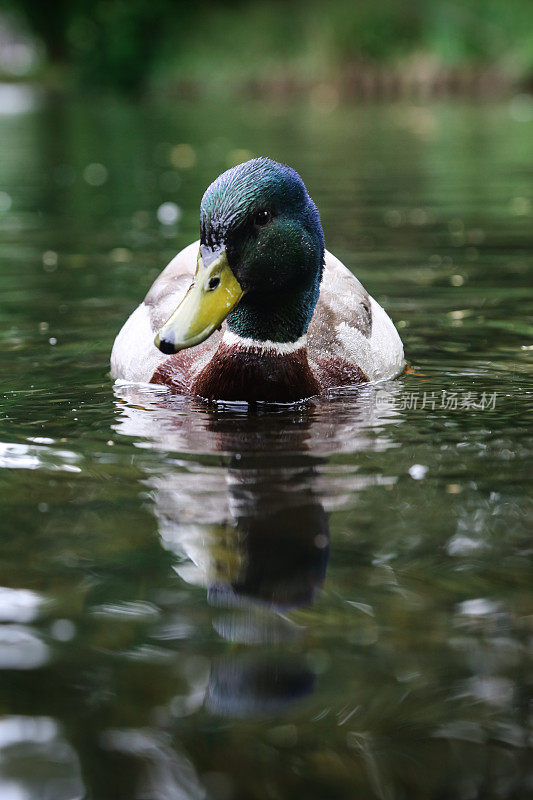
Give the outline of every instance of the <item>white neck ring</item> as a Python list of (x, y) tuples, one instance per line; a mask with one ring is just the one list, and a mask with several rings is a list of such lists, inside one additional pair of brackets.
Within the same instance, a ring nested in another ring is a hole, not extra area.
[(293, 342), (279, 342), (268, 340), (258, 340), (247, 337), (242, 337), (226, 329), (222, 341), (225, 345), (229, 346), (238, 347), (242, 349), (251, 349), (283, 355), (290, 354), (305, 347), (307, 342), (307, 335), (305, 334)]

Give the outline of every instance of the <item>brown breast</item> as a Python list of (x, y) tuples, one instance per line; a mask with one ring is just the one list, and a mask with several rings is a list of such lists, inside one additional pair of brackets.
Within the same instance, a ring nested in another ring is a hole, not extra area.
[(305, 346), (289, 354), (280, 354), (270, 349), (252, 348), (243, 348), (221, 342), (214, 355), (203, 368), (198, 369), (197, 365), (202, 356), (202, 350), (184, 351), (170, 357), (158, 367), (151, 379), (151, 383), (168, 385), (174, 393), (199, 396), (209, 400), (238, 400), (288, 403), (318, 395), (332, 387), (357, 384), (368, 379), (357, 367), (335, 357), (326, 357), (316, 360), (313, 371), (309, 364)]

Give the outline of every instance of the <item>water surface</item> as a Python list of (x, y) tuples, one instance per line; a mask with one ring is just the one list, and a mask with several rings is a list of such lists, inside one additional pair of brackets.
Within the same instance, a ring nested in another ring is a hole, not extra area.
[[(531, 143), (533, 122), (513, 113), (515, 105), (402, 105), (349, 108), (245, 104), (230, 108), (206, 102), (141, 105), (113, 102), (67, 103), (26, 94), (23, 105), (4, 102), (0, 116), (0, 365), (2, 373), (0, 436), (2, 527), (0, 558), (0, 791), (1, 800), (44, 798), (256, 800), (294, 798), (526, 798), (531, 793), (531, 553), (530, 460), (531, 338), (533, 228)], [(293, 409), (208, 408), (194, 401), (136, 387), (112, 387), (107, 362), (115, 333), (169, 259), (197, 235), (199, 201), (206, 186), (220, 171), (250, 155), (269, 155), (297, 167), (321, 211), (328, 247), (348, 265), (393, 317), (403, 337), (411, 372), (395, 382), (337, 394)]]

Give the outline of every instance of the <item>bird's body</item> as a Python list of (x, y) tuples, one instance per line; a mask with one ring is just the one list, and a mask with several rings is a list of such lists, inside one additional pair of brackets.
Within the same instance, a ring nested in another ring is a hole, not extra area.
[[(112, 376), (130, 381), (163, 384), (178, 394), (195, 395), (211, 400), (233, 400), (291, 402), (323, 393), (332, 388), (395, 377), (403, 368), (403, 346), (391, 319), (346, 267), (324, 248), (318, 214), (299, 178), (291, 169), (288, 174), (295, 186), (288, 187), (298, 196), (290, 198), (290, 216), (282, 204), (288, 204), (285, 187), (280, 201), (278, 184), (255, 203), (253, 212), (257, 218), (257, 205), (268, 208), (269, 219), (255, 222), (248, 233), (244, 222), (233, 223), (232, 192), (241, 204), (251, 179), (249, 174), (233, 176), (229, 170), (207, 190), (202, 205), (202, 239), (181, 250), (155, 281), (142, 304), (134, 311), (117, 336), (111, 356)], [(280, 182), (280, 169), (290, 170), (263, 158), (246, 164), (267, 166), (267, 179), (252, 169), (252, 178)], [(233, 240), (228, 230), (232, 222), (237, 230)], [(176, 328), (175, 318), (179, 311), (181, 329)], [(175, 344), (176, 330), (184, 342)]]
[[(210, 393), (194, 387), (203, 372), (215, 363), (226, 360), (226, 367), (221, 366), (220, 373), (224, 374), (233, 360), (245, 364), (250, 372), (258, 371), (263, 378), (260, 382), (273, 390), (273, 374), (282, 372), (282, 366), (293, 361), (296, 355), (300, 365), (302, 353), (297, 351), (306, 349), (308, 367), (320, 386), (310, 394), (320, 393), (331, 387), (396, 377), (403, 367), (403, 349), (399, 335), (385, 311), (366, 291), (361, 284), (335, 256), (326, 251), (325, 266), (318, 302), (302, 346), (294, 351), (294, 344), (267, 342), (252, 344), (253, 340), (241, 339), (227, 331), (226, 323), (204, 343), (170, 356), (160, 352), (154, 343), (155, 335), (185, 295), (194, 275), (199, 243), (194, 242), (179, 253), (156, 280), (141, 305), (134, 311), (117, 336), (111, 358), (112, 376), (130, 381), (166, 384), (179, 394), (196, 394), (207, 397)], [(250, 375), (250, 389), (259, 389), (257, 378), (255, 384)], [(304, 396), (297, 390), (297, 399)]]

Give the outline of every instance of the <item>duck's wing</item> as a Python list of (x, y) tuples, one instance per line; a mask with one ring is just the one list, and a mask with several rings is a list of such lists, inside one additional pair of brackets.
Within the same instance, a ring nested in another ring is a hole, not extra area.
[(330, 252), (326, 251), (324, 272), (318, 302), (308, 332), (308, 349), (310, 361), (330, 355), (358, 366), (371, 381), (392, 378), (401, 372), (404, 366), (403, 346), (396, 328), (382, 307), (371, 297), (353, 274)]
[[(168, 356), (160, 352), (154, 344), (154, 338), (157, 332), (174, 311), (190, 286), (195, 272), (199, 241), (195, 241), (185, 248), (176, 255), (154, 282), (144, 300), (130, 316), (116, 337), (111, 356), (111, 373), (113, 377), (135, 382), (148, 382), (157, 368)], [(210, 352), (214, 352), (218, 346), (222, 333), (217, 331), (209, 338)], [(206, 353), (206, 343), (201, 346)]]

